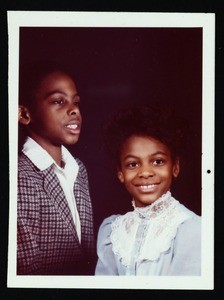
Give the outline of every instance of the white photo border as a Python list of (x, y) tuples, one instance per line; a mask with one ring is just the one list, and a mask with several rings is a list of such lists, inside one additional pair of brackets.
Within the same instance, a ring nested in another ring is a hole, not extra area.
[[(214, 89), (215, 75), (215, 13), (154, 13), (104, 12), (80, 12), (8, 11), (9, 59), (9, 88), (8, 92), (9, 98), (9, 150), (10, 172), (9, 227), (8, 262), (8, 269), (7, 286), (21, 288), (67, 288), (78, 289), (82, 288), (101, 289), (175, 289), (210, 290), (214, 288), (214, 120), (215, 94)], [(17, 169), (18, 121), (18, 97), (19, 41), (19, 27), (133, 27), (194, 28), (198, 27), (203, 29), (203, 36), (202, 109), (202, 220), (202, 276), (144, 276), (138, 277), (126, 276), (122, 277), (114, 276), (26, 276), (16, 275), (16, 237), (17, 229), (16, 225), (17, 213)]]

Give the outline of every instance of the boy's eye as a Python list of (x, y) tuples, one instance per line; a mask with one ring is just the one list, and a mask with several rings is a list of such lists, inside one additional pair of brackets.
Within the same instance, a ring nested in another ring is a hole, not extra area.
[(57, 99), (52, 102), (55, 104), (60, 105), (64, 104), (65, 100), (64, 102), (64, 99)]
[(75, 106), (79, 106), (80, 104), (80, 97), (77, 95), (76, 95), (74, 100), (74, 104)]
[(129, 162), (126, 164), (126, 168), (127, 167), (131, 169), (135, 168), (139, 165), (138, 164), (137, 162)]

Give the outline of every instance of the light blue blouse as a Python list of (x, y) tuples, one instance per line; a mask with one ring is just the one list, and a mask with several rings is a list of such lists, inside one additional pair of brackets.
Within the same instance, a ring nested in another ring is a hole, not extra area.
[(185, 275), (187, 276), (200, 275), (201, 271), (201, 218), (181, 204), (179, 204), (179, 208), (186, 214), (188, 215), (188, 218), (178, 225), (175, 237), (171, 240), (169, 249), (160, 253), (158, 258), (153, 260), (148, 259), (144, 259), (138, 262), (134, 259), (138, 254), (141, 249), (144, 238), (147, 234), (151, 220), (140, 216), (139, 224), (136, 234), (136, 238), (131, 253), (132, 258), (128, 266), (122, 263), (121, 258), (114, 253), (111, 238), (111, 224), (121, 215), (113, 215), (105, 219), (101, 225), (98, 233), (97, 248), (98, 260), (95, 272), (95, 275), (144, 275), (142, 276), (153, 275), (163, 276), (168, 275)]

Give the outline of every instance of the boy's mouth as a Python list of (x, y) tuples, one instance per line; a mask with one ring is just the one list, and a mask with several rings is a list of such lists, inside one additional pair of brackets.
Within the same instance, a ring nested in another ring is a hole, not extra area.
[(65, 127), (68, 131), (69, 133), (74, 134), (75, 134), (75, 135), (80, 133), (80, 129), (81, 129), (80, 123), (76, 122), (78, 123), (73, 123), (65, 125)]
[(66, 125), (65, 127), (71, 129), (73, 129), (74, 130), (78, 128), (78, 124), (68, 124), (70, 125)]

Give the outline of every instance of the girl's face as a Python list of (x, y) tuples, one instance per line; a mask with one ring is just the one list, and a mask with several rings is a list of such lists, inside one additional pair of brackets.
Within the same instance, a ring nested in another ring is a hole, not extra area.
[(46, 148), (53, 146), (60, 146), (64, 144), (70, 145), (75, 143), (78, 141), (81, 128), (81, 124), (82, 120), (79, 108), (79, 101), (80, 101), (75, 84), (71, 78), (62, 72), (53, 72), (46, 76), (42, 81), (35, 95), (34, 108), (28, 112), (29, 122), (27, 121), (28, 128), (31, 137), (35, 139), (39, 144)]
[(171, 154), (169, 148), (158, 140), (148, 136), (141, 136), (133, 135), (126, 140), (122, 148), (120, 158), (120, 163), (121, 167), (118, 171), (118, 178), (125, 186), (128, 191), (133, 197), (137, 207), (143, 207), (152, 203), (168, 191), (171, 185), (173, 176), (177, 177), (179, 173), (179, 161), (173, 162), (171, 158)]

